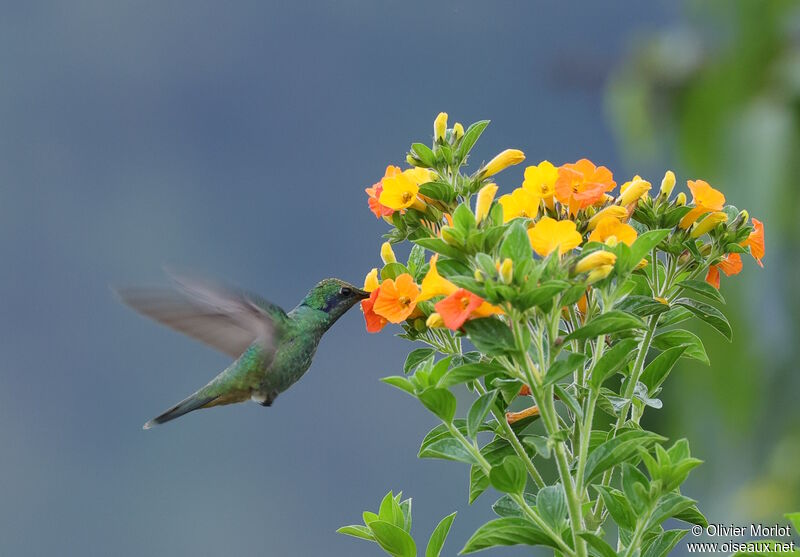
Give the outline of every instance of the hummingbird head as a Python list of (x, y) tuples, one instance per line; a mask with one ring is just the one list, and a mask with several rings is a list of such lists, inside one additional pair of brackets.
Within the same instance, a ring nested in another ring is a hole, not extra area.
[(333, 278), (321, 280), (307, 295), (302, 304), (317, 310), (325, 312), (329, 317), (328, 327), (354, 305), (360, 301), (369, 297), (369, 293), (347, 282)]

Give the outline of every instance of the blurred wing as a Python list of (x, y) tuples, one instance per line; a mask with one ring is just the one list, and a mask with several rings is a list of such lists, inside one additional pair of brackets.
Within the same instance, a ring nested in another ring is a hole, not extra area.
[(269, 352), (273, 351), (277, 335), (281, 333), (288, 318), (282, 309), (251, 294), (203, 280), (184, 276), (172, 275), (181, 290), (150, 288), (126, 288), (117, 291), (123, 302), (142, 314), (211, 346), (235, 358), (239, 357), (253, 342), (257, 341)]

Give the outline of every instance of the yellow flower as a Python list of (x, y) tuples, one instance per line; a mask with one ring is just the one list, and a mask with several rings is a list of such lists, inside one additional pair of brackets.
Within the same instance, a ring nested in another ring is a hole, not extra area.
[(679, 193), (676, 197), (675, 204), (676, 202), (676, 206), (685, 206), (687, 201), (687, 197), (685, 193), (683, 192), (679, 192)]
[(372, 292), (379, 287), (378, 270), (377, 268), (373, 268), (366, 276), (364, 282), (363, 290), (367, 292)]
[(637, 175), (634, 179), (622, 185), (620, 189), (619, 204), (624, 207), (632, 204), (636, 202), (651, 189), (651, 184), (648, 182), (642, 179)]
[(628, 213), (626, 208), (618, 205), (612, 205), (603, 209), (590, 218), (588, 225), (588, 230), (591, 231), (595, 229), (600, 221), (601, 220), (606, 217), (617, 218), (620, 222), (628, 217)]
[(447, 125), (448, 114), (444, 112), (440, 112), (436, 117), (434, 123), (434, 139), (437, 141), (443, 141), (445, 136)]
[(497, 155), (480, 171), (479, 176), (481, 178), (492, 176), (509, 167), (520, 163), (526, 158), (522, 151), (515, 149), (506, 149)]
[(660, 190), (660, 194), (667, 198), (668, 198), (673, 190), (676, 183), (676, 178), (674, 172), (668, 170), (665, 174), (662, 180)]
[(391, 245), (388, 241), (383, 243), (381, 247), (380, 254), (382, 261), (386, 264), (392, 263), (396, 262), (396, 258)]
[(525, 217), (536, 218), (538, 211), (540, 202), (539, 198), (528, 189), (520, 188), (516, 188), (511, 194), (507, 194), (500, 197), (499, 202), (503, 208), (503, 219), (505, 223), (517, 217)]
[(727, 222), (728, 218), (727, 214), (721, 211), (717, 211), (711, 213), (693, 227), (690, 236), (692, 239), (697, 238), (710, 231), (718, 225), (722, 223)]
[(502, 263), (499, 268), (499, 274), (503, 283), (508, 284), (512, 283), (513, 275), (513, 262), (510, 258), (506, 258)]
[(577, 232), (575, 223), (570, 220), (565, 220), (557, 221), (549, 217), (545, 216), (538, 221), (532, 228), (528, 230), (528, 235), (532, 246), (535, 252), (543, 257), (547, 256), (554, 251), (558, 250), (559, 255), (566, 253), (580, 245), (582, 238), (581, 234)]
[(605, 216), (599, 220), (595, 228), (589, 237), (589, 241), (594, 241), (614, 245), (618, 242), (622, 242), (629, 246), (633, 244), (637, 237), (637, 232), (633, 227), (612, 216)]
[(530, 166), (525, 169), (524, 178), (522, 187), (538, 198), (544, 200), (549, 209), (553, 207), (553, 197), (555, 193), (555, 184), (558, 178), (558, 169), (552, 164), (546, 160), (535, 166)]
[(449, 296), (459, 288), (456, 285), (442, 277), (438, 272), (436, 265), (438, 258), (438, 254), (431, 256), (430, 263), (430, 267), (421, 284), (421, 292), (417, 300), (424, 301), (440, 295)]
[(722, 211), (725, 202), (725, 198), (723, 194), (712, 187), (706, 182), (702, 180), (690, 180), (686, 183), (693, 195), (693, 201), (696, 206), (687, 213), (679, 223), (680, 228), (687, 229), (702, 215), (713, 211)]
[(478, 194), (477, 193), (475, 216), (478, 223), (482, 222), (488, 214), (498, 188), (498, 186), (494, 183), (489, 183), (482, 187)]
[(613, 265), (618, 257), (613, 253), (605, 251), (595, 251), (579, 260), (574, 269), (575, 274), (587, 272), (602, 266)]
[(457, 140), (461, 138), (464, 134), (464, 129), (462, 124), (458, 122), (456, 122), (453, 127), (453, 137)]
[(587, 277), (587, 283), (592, 284), (607, 277), (613, 270), (614, 266), (612, 265), (603, 265), (598, 267), (590, 272)]
[(418, 199), (417, 195), (419, 191), (419, 184), (430, 181), (431, 177), (431, 171), (421, 168), (415, 168), (406, 170), (401, 173), (385, 177), (382, 181), (383, 188), (380, 194), (379, 203), (394, 210), (406, 209), (413, 206), (416, 209), (424, 211), (426, 206)]
[(427, 318), (426, 323), (427, 328), (446, 328), (444, 321), (440, 314), (434, 312)]

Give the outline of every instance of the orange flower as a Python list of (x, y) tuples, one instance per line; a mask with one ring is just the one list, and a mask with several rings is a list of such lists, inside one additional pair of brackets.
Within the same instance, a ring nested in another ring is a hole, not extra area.
[(389, 165), (386, 169), (384, 176), (380, 181), (369, 188), (366, 188), (365, 191), (368, 195), (368, 204), (370, 209), (377, 218), (390, 216), (395, 212), (391, 208), (381, 204), (379, 201), (383, 188), (383, 179), (393, 176), (402, 172), (400, 168), (396, 166)]
[(629, 246), (633, 244), (637, 237), (637, 231), (631, 226), (622, 222), (617, 218), (613, 216), (605, 216), (600, 219), (588, 239), (591, 241), (606, 243), (613, 239), (617, 242), (622, 242)]
[(693, 202), (696, 206), (689, 211), (682, 219), (679, 224), (680, 228), (687, 229), (701, 216), (712, 211), (722, 211), (725, 202), (725, 198), (723, 194), (709, 185), (708, 183), (702, 180), (689, 180), (687, 184), (693, 196)]
[(614, 189), (616, 185), (611, 172), (604, 166), (597, 167), (587, 159), (581, 159), (575, 163), (562, 165), (558, 171), (558, 178), (555, 185), (555, 196), (561, 204), (569, 206), (570, 214), (574, 215), (580, 210), (603, 200), (606, 193)]
[(752, 218), (754, 229), (747, 239), (742, 244), (742, 246), (750, 248), (750, 253), (759, 265), (763, 268), (762, 258), (765, 256), (765, 244), (764, 227), (762, 222), (755, 218)]
[(420, 290), (409, 273), (403, 273), (393, 280), (389, 279), (384, 280), (378, 290), (379, 293), (374, 303), (373, 309), (376, 314), (385, 318), (392, 323), (400, 323), (410, 316), (415, 309)]
[(741, 272), (743, 266), (740, 254), (736, 253), (732, 253), (725, 256), (718, 264), (712, 265), (709, 267), (705, 281), (719, 290), (720, 284), (720, 276), (719, 271), (721, 271), (727, 276), (735, 275)]
[(482, 298), (462, 288), (458, 290), (446, 298), (435, 304), (436, 311), (442, 318), (446, 326), (452, 330), (457, 330), (463, 325), (465, 321), (471, 317), (474, 311), (478, 309), (484, 302)]
[(384, 326), (388, 323), (387, 319), (375, 313), (373, 309), (376, 300), (379, 294), (380, 289), (379, 288), (372, 291), (369, 299), (363, 300), (361, 302), (361, 307), (366, 323), (366, 328), (369, 333), (376, 333), (381, 331)]

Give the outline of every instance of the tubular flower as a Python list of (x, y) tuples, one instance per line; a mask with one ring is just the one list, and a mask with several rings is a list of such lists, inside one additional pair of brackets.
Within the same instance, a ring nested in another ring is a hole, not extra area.
[(536, 197), (543, 200), (549, 208), (553, 208), (553, 199), (555, 192), (555, 185), (558, 178), (558, 169), (548, 161), (546, 160), (539, 163), (539, 165), (526, 167), (524, 175), (523, 188), (531, 193)]
[(410, 316), (415, 308), (420, 291), (410, 274), (404, 273), (393, 279), (385, 279), (378, 290), (379, 293), (374, 303), (373, 310), (376, 314), (386, 318), (390, 323), (400, 323)]
[(576, 230), (576, 224), (570, 220), (565, 220), (557, 221), (549, 217), (545, 216), (538, 221), (533, 227), (528, 230), (528, 235), (532, 246), (535, 252), (541, 256), (544, 257), (558, 249), (559, 256), (570, 251), (580, 245), (582, 238), (581, 234)]
[(719, 290), (720, 284), (720, 270), (727, 276), (735, 275), (741, 272), (743, 266), (740, 254), (736, 253), (729, 253), (719, 263), (709, 266), (705, 281)]
[(447, 127), (447, 122), (448, 116), (446, 112), (441, 112), (436, 116), (434, 123), (434, 139), (437, 141), (443, 141)]
[(693, 202), (696, 206), (689, 211), (682, 219), (679, 224), (680, 228), (687, 229), (702, 215), (713, 211), (722, 211), (725, 202), (725, 198), (723, 194), (712, 187), (706, 182), (702, 180), (689, 180), (687, 184), (693, 196)]
[(612, 216), (605, 216), (599, 221), (589, 237), (589, 241), (601, 242), (610, 245), (616, 245), (617, 242), (622, 242), (629, 246), (633, 244), (637, 237), (637, 232), (633, 227)]
[(652, 188), (651, 184), (637, 175), (634, 179), (622, 185), (620, 188), (619, 204), (624, 207), (628, 206), (636, 202)]
[(380, 288), (372, 291), (369, 298), (361, 301), (361, 308), (365, 318), (366, 328), (369, 333), (376, 333), (381, 331), (389, 321), (386, 318), (374, 312), (374, 305), (379, 294)]
[(676, 206), (685, 206), (687, 201), (686, 193), (682, 192), (678, 192), (680, 193), (676, 196), (675, 204), (676, 202)]
[(593, 270), (599, 267), (609, 265), (613, 266), (617, 258), (617, 256), (613, 253), (604, 251), (596, 251), (580, 259), (574, 268), (574, 272), (577, 274)]
[(664, 198), (668, 198), (671, 194), (673, 190), (676, 183), (676, 178), (674, 172), (670, 170), (667, 170), (662, 180), (660, 188), (660, 193)]
[(370, 293), (379, 288), (378, 269), (374, 267), (366, 276), (364, 281), (363, 290)]
[(495, 183), (489, 183), (481, 188), (477, 195), (476, 204), (475, 215), (477, 223), (482, 222), (488, 214), (497, 191), (498, 187)]
[(389, 177), (393, 176), (402, 172), (400, 168), (395, 166), (390, 165), (386, 168), (384, 176), (380, 181), (369, 188), (364, 189), (368, 196), (368, 204), (370, 209), (377, 218), (390, 216), (394, 213), (394, 209), (381, 204), (380, 201), (380, 197), (383, 190), (383, 180)]
[(419, 191), (419, 184), (429, 181), (430, 173), (426, 169), (414, 168), (386, 177), (382, 180), (382, 190), (378, 199), (380, 204), (384, 205), (394, 210), (402, 210), (411, 207), (421, 210), (425, 210), (425, 205), (418, 199), (417, 195)]
[(519, 217), (524, 217), (535, 218), (538, 212), (540, 202), (539, 198), (528, 189), (522, 188), (515, 189), (511, 194), (504, 195), (499, 198), (499, 202), (503, 208), (503, 219), (504, 223)]
[(594, 230), (602, 219), (608, 217), (615, 218), (620, 221), (627, 219), (628, 215), (627, 209), (625, 207), (618, 205), (612, 205), (603, 209), (593, 216), (590, 219), (588, 223), (588, 230), (590, 231)]
[(484, 317), (488, 317), (492, 315), (504, 314), (504, 311), (500, 308), (496, 306), (484, 301), (480, 306), (472, 312), (471, 317), (478, 318)]
[(727, 214), (721, 211), (715, 211), (708, 215), (700, 222), (694, 226), (690, 234), (690, 238), (697, 238), (710, 231), (718, 225), (722, 223), (727, 222), (728, 218)]
[(479, 176), (481, 178), (492, 176), (509, 167), (521, 163), (526, 158), (522, 151), (515, 149), (506, 149), (497, 155), (487, 163), (485, 167), (480, 171)]
[(442, 318), (439, 314), (435, 312), (429, 315), (426, 321), (426, 326), (429, 328), (445, 328), (444, 320)]
[(383, 243), (381, 247), (380, 254), (382, 260), (384, 264), (387, 264), (396, 262), (396, 257), (394, 253), (390, 242), (387, 241)]
[(763, 268), (762, 258), (765, 256), (765, 244), (764, 227), (762, 222), (755, 218), (751, 218), (754, 228), (754, 230), (742, 244), (742, 246), (749, 247), (751, 254), (758, 264)]
[(516, 412), (506, 412), (506, 420), (510, 425), (529, 417), (538, 417), (540, 413), (538, 406), (533, 405), (523, 410)]
[(484, 302), (482, 298), (464, 289), (458, 289), (449, 296), (435, 304), (436, 311), (442, 318), (444, 323), (449, 329), (454, 330), (460, 329), (464, 322), (471, 317), (472, 313), (480, 307)]
[(462, 124), (458, 122), (456, 122), (453, 127), (453, 137), (457, 140), (461, 138), (464, 134), (464, 128)]
[(570, 214), (574, 215), (580, 210), (603, 200), (605, 194), (616, 186), (610, 171), (604, 166), (597, 167), (587, 159), (581, 159), (575, 163), (565, 164), (558, 169), (558, 178), (555, 185), (555, 195), (559, 202), (569, 207)]
[(431, 256), (429, 269), (421, 284), (421, 292), (417, 300), (419, 302), (431, 299), (431, 298), (442, 295), (449, 296), (459, 288), (456, 285), (442, 277), (438, 272), (436, 265), (438, 258), (438, 254)]

